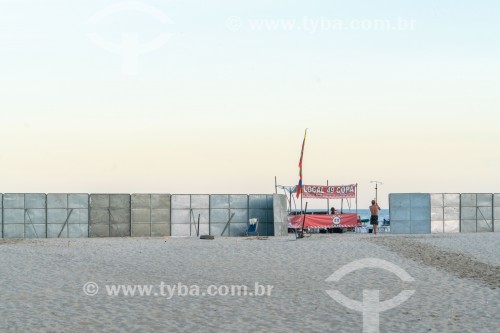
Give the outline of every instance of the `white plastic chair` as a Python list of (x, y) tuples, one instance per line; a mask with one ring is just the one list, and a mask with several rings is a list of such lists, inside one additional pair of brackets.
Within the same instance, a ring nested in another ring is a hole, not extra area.
[(246, 236), (248, 236), (253, 233), (254, 235), (259, 236), (258, 231), (258, 218), (251, 218), (250, 220), (249, 218), (249, 222), (246, 232), (245, 230)]

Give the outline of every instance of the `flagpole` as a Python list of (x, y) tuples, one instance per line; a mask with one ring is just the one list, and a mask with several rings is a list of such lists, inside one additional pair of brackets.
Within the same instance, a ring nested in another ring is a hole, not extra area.
[(302, 165), (304, 149), (307, 132), (307, 128), (306, 128), (304, 133), (304, 137), (302, 145), (300, 158), (299, 163), (299, 182), (297, 186), (297, 198), (300, 194), (301, 198), (301, 213), (302, 215), (303, 203), (303, 184), (302, 169)]
[[(330, 212), (329, 199), (329, 198), (327, 198), (327, 214), (331, 213)], [(327, 178), (327, 187), (329, 186), (329, 182)]]

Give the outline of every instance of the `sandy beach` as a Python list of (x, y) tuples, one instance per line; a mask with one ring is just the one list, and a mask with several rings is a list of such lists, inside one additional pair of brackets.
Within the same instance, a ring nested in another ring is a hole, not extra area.
[[(336, 289), (350, 299), (362, 301), (364, 289), (379, 290), (380, 301), (392, 299), (403, 290), (414, 290), (413, 295), (400, 305), (379, 313), (379, 332), (497, 332), (500, 319), (500, 234), (496, 233), (427, 235), (315, 234), (308, 238), (297, 240), (292, 236), (263, 239), (249, 238), (217, 238), (213, 241), (190, 238), (137, 238), (0, 240), (0, 332), (295, 332), (363, 332), (363, 313), (345, 307), (327, 294), (326, 290)], [(347, 274), (338, 282), (324, 281), (343, 266), (364, 258), (373, 258), (389, 262), (404, 270), (413, 278), (413, 282), (403, 281), (393, 273), (379, 268), (364, 268)], [(112, 286), (151, 285), (153, 289), (149, 295), (113, 293)], [(251, 295), (224, 295), (225, 287), (246, 285)], [(221, 293), (213, 295), (207, 295), (209, 287)], [(272, 286), (265, 295), (262, 291), (266, 286)], [(182, 286), (186, 286), (192, 294), (186, 293)]]

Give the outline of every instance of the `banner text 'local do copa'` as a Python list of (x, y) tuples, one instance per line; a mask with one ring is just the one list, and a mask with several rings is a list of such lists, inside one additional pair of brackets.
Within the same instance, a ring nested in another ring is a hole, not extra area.
[(302, 194), (304, 198), (318, 198), (333, 199), (352, 198), (356, 197), (357, 184), (352, 184), (350, 185), (329, 186), (315, 185), (304, 185), (303, 188), (303, 194)]

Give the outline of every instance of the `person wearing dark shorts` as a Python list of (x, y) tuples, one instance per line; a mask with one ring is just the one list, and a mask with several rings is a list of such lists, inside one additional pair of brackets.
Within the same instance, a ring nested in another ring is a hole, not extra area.
[(374, 200), (371, 201), (372, 205), (369, 208), (371, 213), (370, 222), (373, 226), (373, 233), (376, 234), (377, 234), (378, 221), (378, 214), (380, 209), (381, 209), (377, 203)]

